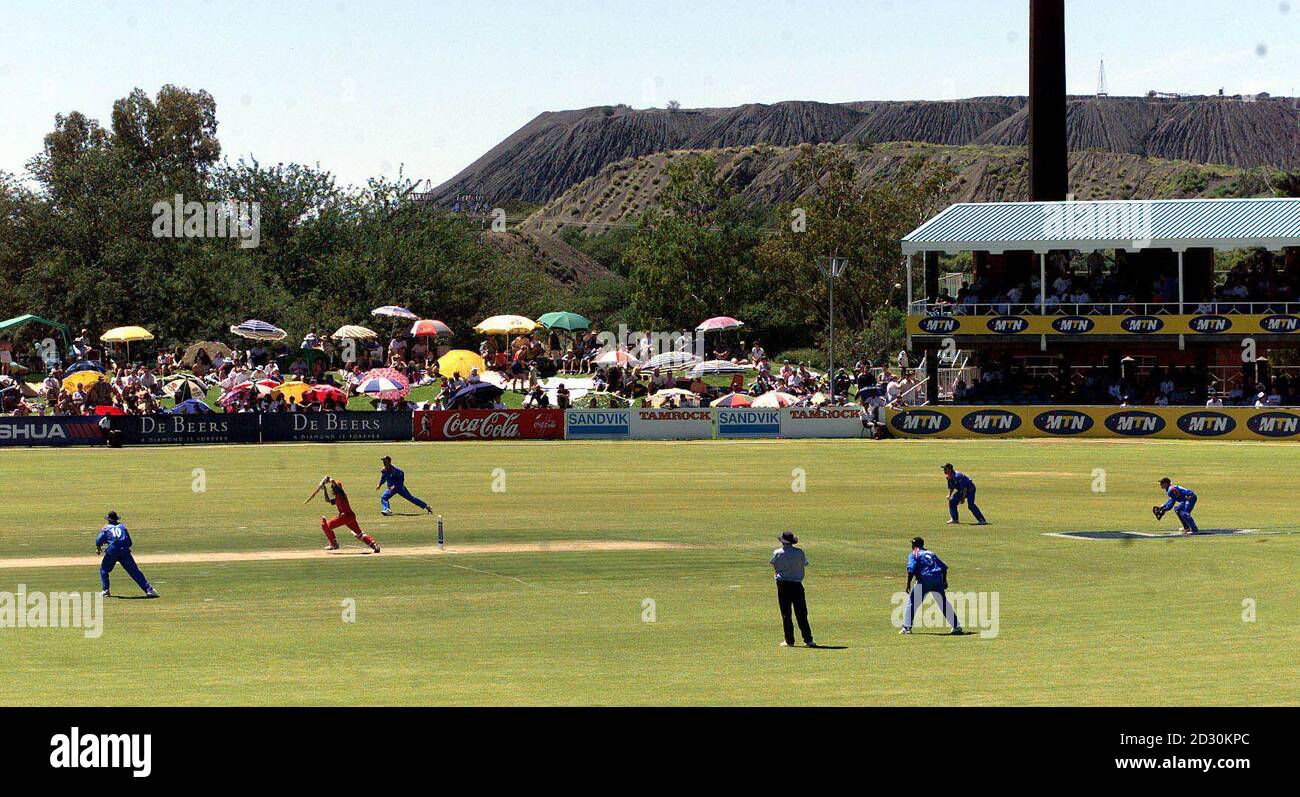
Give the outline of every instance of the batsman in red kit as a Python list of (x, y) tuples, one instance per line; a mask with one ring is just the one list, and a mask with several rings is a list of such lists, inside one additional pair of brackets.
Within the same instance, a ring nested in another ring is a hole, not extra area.
[(338, 526), (347, 526), (356, 538), (368, 546), (376, 553), (380, 553), (380, 547), (372, 536), (362, 532), (354, 512), (350, 506), (347, 495), (339, 481), (330, 479), (325, 486), (325, 498), (331, 504), (336, 506), (339, 514), (332, 519), (321, 518), (321, 528), (329, 543), (326, 550), (337, 550), (339, 546), (334, 531)]

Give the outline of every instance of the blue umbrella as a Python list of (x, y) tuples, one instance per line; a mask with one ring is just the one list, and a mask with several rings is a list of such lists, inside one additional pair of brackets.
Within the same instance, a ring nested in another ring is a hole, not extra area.
[(105, 373), (105, 369), (98, 361), (81, 360), (74, 363), (65, 370), (65, 374), (69, 375), (83, 371), (93, 371), (101, 373)]
[(502, 388), (487, 382), (470, 383), (447, 398), (447, 406), (456, 406), (470, 399), (481, 401), (490, 401), (500, 397), (505, 392)]
[(170, 414), (193, 414), (208, 413), (212, 412), (211, 408), (204, 402), (196, 399), (189, 399), (178, 404), (170, 410)]

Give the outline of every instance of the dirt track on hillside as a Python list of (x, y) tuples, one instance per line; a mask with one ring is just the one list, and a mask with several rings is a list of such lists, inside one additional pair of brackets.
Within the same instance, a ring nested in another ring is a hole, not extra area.
[[(144, 554), (134, 557), (140, 565), (277, 561), (372, 556), (378, 558), (396, 556), (436, 556), (447, 555), (569, 552), (630, 551), (684, 549), (692, 546), (673, 543), (646, 541), (601, 541), (580, 540), (530, 543), (485, 543), (436, 546), (383, 547), (377, 556), (359, 545), (350, 546), (344, 541), (339, 551), (327, 551), (323, 549), (304, 550), (178, 553), (174, 554)], [(97, 555), (84, 556), (9, 558), (0, 559), (0, 569), (44, 568), (99, 565), (101, 557)]]

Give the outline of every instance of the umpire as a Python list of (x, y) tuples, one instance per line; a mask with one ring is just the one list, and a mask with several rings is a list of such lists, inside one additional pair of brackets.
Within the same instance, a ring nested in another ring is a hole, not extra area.
[(775, 573), (778, 601), (783, 624), (784, 638), (781, 647), (791, 647), (795, 645), (792, 612), (797, 620), (805, 645), (811, 648), (817, 647), (809, 625), (803, 580), (808, 561), (805, 551), (797, 547), (798, 539), (791, 531), (785, 531), (779, 537), (782, 546), (775, 550), (770, 561)]

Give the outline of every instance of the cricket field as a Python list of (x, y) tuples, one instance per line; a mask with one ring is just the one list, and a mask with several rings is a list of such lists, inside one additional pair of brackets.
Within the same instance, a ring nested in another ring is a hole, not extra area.
[[(1300, 525), (1294, 504), (1296, 447), (1288, 444), (1130, 441), (776, 441), (322, 444), (104, 449), (8, 449), (0, 453), (0, 593), (100, 590), (93, 542), (106, 510), (117, 510), (134, 538), (136, 558), (163, 597), (148, 601), (118, 568), (98, 637), (74, 628), (0, 627), (1, 705), (771, 705), (774, 693), (812, 705), (1299, 705)], [(894, 626), (910, 539), (917, 534), (950, 565), (950, 589), (986, 601), (961, 637), (930, 626), (901, 637)], [(781, 530), (794, 529), (809, 555), (808, 602), (819, 649), (783, 648), (769, 558)], [(319, 498), (303, 503), (324, 473), (343, 481), (364, 529), (378, 538), (384, 552), (370, 555), (343, 529), (339, 554), (325, 554), (318, 518), (332, 509)], [(1156, 480), (1166, 475), (1197, 492), (1200, 528), (1247, 531), (1187, 538), (1172, 536), (1178, 525), (1172, 514), (1157, 523), (1149, 508), (1164, 501)], [(375, 486), (383, 453), (407, 472), (407, 486), (445, 518), (446, 548), (437, 548), (436, 520), (396, 498), (393, 517), (381, 517)], [(939, 466), (949, 461), (974, 478), (989, 526), (947, 525), (946, 488)], [(1072, 532), (1127, 532), (1071, 538)]]

